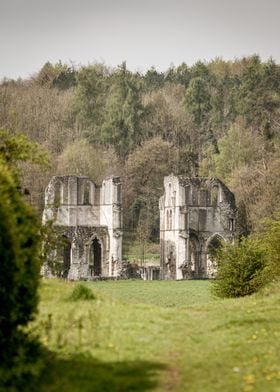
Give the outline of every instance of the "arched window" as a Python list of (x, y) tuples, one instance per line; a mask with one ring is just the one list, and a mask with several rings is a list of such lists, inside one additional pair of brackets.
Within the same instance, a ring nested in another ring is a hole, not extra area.
[(57, 208), (62, 204), (63, 198), (63, 189), (62, 185), (59, 181), (55, 183), (54, 190), (54, 207)]
[(217, 252), (221, 247), (222, 245), (222, 238), (216, 235), (211, 239), (211, 240), (208, 245), (207, 249), (207, 253), (208, 253), (210, 259), (214, 259)]
[(173, 228), (173, 221), (172, 214), (172, 210), (170, 210), (170, 216), (169, 214), (170, 219), (169, 224), (169, 230), (172, 230)]
[(195, 235), (191, 235), (190, 237), (189, 244), (189, 265), (191, 270), (194, 274), (199, 272), (199, 246), (198, 241)]
[(207, 249), (207, 273), (209, 278), (214, 277), (216, 273), (217, 269), (216, 257), (218, 250), (222, 247), (224, 239), (217, 235), (215, 235), (210, 241), (208, 244)]
[(213, 205), (217, 205), (219, 201), (219, 190), (218, 186), (214, 186), (211, 190), (211, 204)]
[(56, 257), (59, 267), (60, 267), (57, 272), (58, 272), (58, 276), (62, 277), (62, 278), (66, 279), (68, 278), (68, 274), (71, 266), (71, 243), (69, 239), (66, 235), (62, 235), (59, 239), (57, 249)]
[(89, 181), (86, 181), (84, 185), (83, 203), (84, 205), (88, 205), (91, 204), (91, 185)]
[(172, 204), (171, 205), (172, 201), (172, 184), (170, 183), (168, 183), (168, 187), (166, 191), (166, 205), (170, 207)]
[(201, 188), (199, 191), (199, 206), (205, 207), (207, 204), (208, 194), (208, 190), (205, 188)]
[(169, 218), (170, 220), (169, 215), (169, 210), (167, 210), (166, 213), (166, 230), (169, 230)]
[(90, 275), (93, 276), (101, 276), (102, 272), (102, 250), (101, 241), (96, 237), (92, 240), (90, 248), (89, 263)]

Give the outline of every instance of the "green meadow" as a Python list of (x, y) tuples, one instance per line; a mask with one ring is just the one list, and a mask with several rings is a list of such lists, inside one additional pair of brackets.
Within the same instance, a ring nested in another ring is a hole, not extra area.
[(88, 392), (97, 391), (119, 392), (132, 391), (193, 391), (197, 392), (218, 391), (228, 392), (239, 391), (280, 391), (280, 285), (275, 283), (259, 293), (252, 296), (238, 299), (216, 299), (210, 295), (210, 281), (103, 281), (82, 283), (94, 293), (94, 298), (89, 300), (75, 300), (71, 295), (79, 283), (67, 282), (56, 280), (42, 280), (40, 292), (40, 307), (38, 316), (31, 326), (33, 333), (38, 334), (47, 351), (47, 366), (37, 386), (38, 391)]

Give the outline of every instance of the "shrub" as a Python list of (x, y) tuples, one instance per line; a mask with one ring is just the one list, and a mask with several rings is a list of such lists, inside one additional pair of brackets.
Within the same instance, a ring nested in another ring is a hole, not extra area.
[(24, 380), (28, 380), (34, 370), (31, 365), (39, 355), (39, 345), (36, 341), (29, 338), (23, 329), (34, 316), (38, 302), (37, 291), (39, 280), (40, 261), (39, 254), (40, 247), (39, 236), (39, 223), (31, 210), (24, 202), (18, 191), (14, 178), (7, 166), (0, 161), (0, 253), (1, 257), (0, 266), (0, 372), (1, 379), (0, 384), (7, 390), (12, 386), (21, 385), (23, 391)]
[(92, 291), (87, 287), (83, 284), (80, 284), (76, 285), (71, 294), (69, 298), (71, 301), (86, 300), (91, 300), (96, 299), (96, 297)]
[(212, 287), (213, 293), (220, 297), (239, 297), (251, 294), (260, 289), (267, 281), (265, 252), (260, 247), (258, 241), (248, 238), (244, 238), (234, 244), (227, 243), (217, 252), (216, 257), (218, 268), (217, 275)]
[(0, 259), (0, 386), (0, 390), (10, 391), (21, 390), (34, 390), (35, 383), (30, 382), (40, 373), (43, 363), (41, 346), (35, 338), (31, 338), (25, 331), (27, 325), (34, 317), (38, 304), (37, 290), (39, 282), (40, 258), (40, 224), (30, 207), (26, 205), (20, 193), (20, 172), (18, 162), (27, 161), (46, 166), (48, 162), (47, 156), (40, 146), (29, 141), (25, 135), (11, 135), (8, 131), (0, 130)]
[(278, 210), (273, 217), (264, 221), (264, 228), (263, 232), (259, 234), (260, 239), (259, 240), (261, 244), (262, 248), (266, 254), (267, 261), (268, 267), (268, 272), (270, 276), (270, 280), (277, 278), (279, 278), (280, 274), (280, 210)]

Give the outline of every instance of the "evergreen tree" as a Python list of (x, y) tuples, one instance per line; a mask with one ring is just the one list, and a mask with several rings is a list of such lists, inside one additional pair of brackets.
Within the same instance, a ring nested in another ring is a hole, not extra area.
[(107, 143), (113, 146), (117, 154), (121, 159), (125, 159), (131, 150), (133, 150), (142, 141), (141, 126), (140, 127), (141, 120), (144, 114), (144, 109), (141, 100), (141, 92), (138, 80), (127, 70), (124, 62), (115, 75), (106, 101), (105, 111), (101, 137), (103, 142)]

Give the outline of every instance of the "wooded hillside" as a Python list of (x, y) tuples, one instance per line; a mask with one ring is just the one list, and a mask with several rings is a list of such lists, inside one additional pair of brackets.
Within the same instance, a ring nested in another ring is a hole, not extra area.
[(159, 224), (158, 199), (162, 192), (163, 177), (171, 172), (176, 174), (218, 176), (236, 195), (244, 232), (256, 230), (262, 218), (269, 216), (280, 206), (280, 65), (271, 60), (263, 63), (257, 55), (232, 61), (214, 60), (208, 63), (198, 62), (190, 67), (185, 64), (170, 68), (163, 74), (152, 68), (144, 74), (130, 72), (124, 63), (114, 70), (101, 63), (76, 68), (62, 63), (52, 64), (46, 63), (39, 72), (28, 80), (3, 80), (0, 86), (0, 128), (6, 129), (12, 134), (23, 133), (46, 148), (51, 156), (52, 166), (47, 174), (28, 164), (22, 164), (22, 186), (30, 191), (30, 202), (41, 211), (43, 206), (43, 190), (53, 174), (65, 174), (88, 175), (98, 183), (106, 175), (114, 174), (123, 176), (124, 214), (125, 229), (156, 241), (158, 237)]

